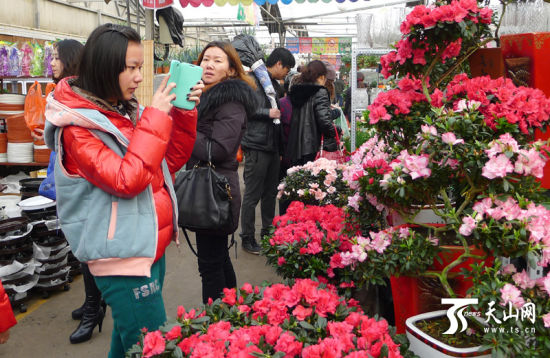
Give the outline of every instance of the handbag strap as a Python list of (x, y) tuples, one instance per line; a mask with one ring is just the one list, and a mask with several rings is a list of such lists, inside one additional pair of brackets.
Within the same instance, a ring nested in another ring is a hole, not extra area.
[[(192, 245), (191, 241), (190, 241), (189, 237), (185, 228), (181, 228), (183, 232), (189, 247), (194, 255), (198, 258), (198, 256), (197, 252)], [(231, 238), (230, 245), (226, 248), (229, 250), (234, 244), (235, 246), (235, 258), (237, 258), (237, 247), (236, 242), (234, 237), (234, 233), (232, 233)]]
[(207, 138), (206, 143), (207, 152), (208, 160), (208, 164), (211, 165), (211, 139), (209, 138)]

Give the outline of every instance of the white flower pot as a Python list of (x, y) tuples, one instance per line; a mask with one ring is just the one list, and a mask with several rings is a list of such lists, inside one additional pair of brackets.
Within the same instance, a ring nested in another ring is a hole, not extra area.
[(443, 358), (466, 357), (491, 358), (491, 351), (486, 351), (480, 352), (480, 346), (469, 348), (456, 348), (443, 343), (425, 333), (415, 326), (415, 322), (420, 320), (429, 319), (446, 315), (447, 311), (445, 310), (439, 310), (410, 317), (406, 321), (406, 334), (410, 344), (410, 350), (422, 358)]

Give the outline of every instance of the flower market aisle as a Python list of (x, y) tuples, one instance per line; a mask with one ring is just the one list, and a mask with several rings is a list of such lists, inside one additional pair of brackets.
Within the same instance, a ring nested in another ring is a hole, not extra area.
[[(75, 345), (69, 344), (69, 336), (78, 325), (78, 321), (71, 320), (71, 311), (81, 305), (84, 299), (84, 290), (82, 276), (77, 276), (73, 282), (69, 291), (56, 293), (46, 300), (40, 300), (29, 302), (27, 315), (18, 314), (18, 324), (10, 330), (10, 339), (7, 344), (0, 345), (0, 358), (24, 358), (39, 357), (46, 358), (77, 357), (81, 358), (94, 357), (107, 357), (111, 339), (112, 325), (111, 310), (107, 307), (107, 314), (104, 321), (101, 334), (96, 327), (91, 341)], [(164, 289), (163, 293), (168, 317), (174, 317), (177, 312), (177, 306), (182, 305), (187, 308), (199, 307), (201, 301), (201, 284), (196, 262), (196, 258), (191, 252), (182, 234), (179, 251), (174, 243), (167, 249), (167, 269)], [(259, 285), (265, 280), (275, 283), (282, 280), (271, 267), (267, 266), (265, 257), (249, 254), (243, 251), (240, 246), (240, 239), (236, 238), (239, 243), (236, 260), (234, 248), (231, 249), (231, 257), (236, 273), (239, 286), (248, 281), (254, 285)], [(257, 211), (256, 223), (262, 223)], [(258, 225), (256, 232), (261, 231)], [(195, 242), (192, 235), (191, 240)]]

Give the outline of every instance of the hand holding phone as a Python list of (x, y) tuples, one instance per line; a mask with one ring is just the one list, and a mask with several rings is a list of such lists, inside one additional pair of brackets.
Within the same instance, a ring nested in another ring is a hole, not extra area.
[(199, 66), (194, 65), (187, 63), (182, 63), (176, 60), (172, 60), (169, 73), (170, 73), (168, 84), (175, 82), (176, 86), (170, 93), (176, 94), (176, 99), (172, 102), (174, 106), (185, 109), (190, 110), (194, 108), (196, 103), (195, 101), (189, 101), (187, 98), (193, 88), (202, 77), (203, 69)]

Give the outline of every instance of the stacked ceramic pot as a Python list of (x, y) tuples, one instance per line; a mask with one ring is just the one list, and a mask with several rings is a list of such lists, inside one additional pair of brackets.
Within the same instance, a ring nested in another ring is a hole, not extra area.
[[(8, 150), (7, 118), (10, 117), (15, 116), (20, 119), (23, 114), (25, 97), (26, 96), (17, 94), (0, 94), (0, 162), (8, 162)], [(12, 144), (10, 150), (12, 158), (15, 153), (15, 159), (18, 159), (21, 148), (20, 142), (18, 142), (18, 124), (22, 124), (19, 122), (13, 122), (14, 130), (13, 128)], [(22, 147), (24, 147), (28, 149), (28, 144), (24, 144)], [(27, 143), (28, 143), (28, 137), (24, 136), (27, 138)]]
[(69, 256), (70, 248), (59, 226), (56, 214), (55, 205), (55, 201), (38, 195), (23, 200), (18, 204), (22, 210), (22, 215), (28, 218), (33, 226), (30, 236), (33, 242), (34, 258), (37, 263), (36, 272), (38, 275), (38, 281), (34, 289), (41, 293), (44, 298), (49, 297), (50, 292), (62, 288), (68, 291), (69, 274), (71, 267), (69, 264)]
[(36, 263), (34, 259), (33, 244), (30, 235), (33, 228), (27, 218), (21, 217), (0, 220), (0, 278), (11, 302), (13, 308), (17, 309), (21, 312), (26, 312), (26, 307), (25, 302), (28, 297), (29, 290), (38, 283), (38, 276), (35, 272)]
[(6, 110), (2, 112), (6, 123), (7, 136), (6, 161), (14, 163), (26, 163), (33, 162), (33, 153), (34, 149), (33, 140), (31, 133), (26, 124), (24, 114), (24, 108), (25, 96), (17, 94), (5, 94), (0, 96), (0, 109), (5, 108)]

